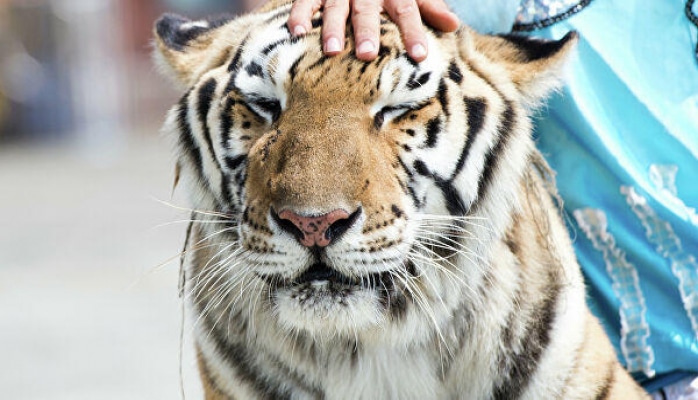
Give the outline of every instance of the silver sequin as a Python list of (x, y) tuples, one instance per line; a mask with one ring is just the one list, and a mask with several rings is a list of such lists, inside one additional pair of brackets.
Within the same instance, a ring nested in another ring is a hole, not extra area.
[(522, 0), (520, 5), (516, 23), (520, 25), (533, 25), (542, 24), (542, 26), (550, 25), (546, 21), (554, 21), (560, 18), (564, 18), (565, 14), (572, 14), (580, 10), (590, 1), (568, 0)]

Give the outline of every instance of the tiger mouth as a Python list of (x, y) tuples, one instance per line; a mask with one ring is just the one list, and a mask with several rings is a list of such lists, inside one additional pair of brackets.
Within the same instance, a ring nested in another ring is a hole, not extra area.
[(326, 282), (332, 285), (361, 286), (363, 284), (360, 280), (347, 276), (323, 263), (315, 263), (297, 278), (291, 282), (291, 286), (299, 286), (307, 284), (316, 285)]
[(388, 279), (389, 272), (376, 273), (372, 273), (359, 277), (351, 277), (346, 275), (322, 262), (319, 262), (312, 265), (300, 275), (293, 279), (284, 279), (279, 276), (262, 276), (274, 289), (286, 288), (291, 289), (307, 287), (321, 288), (326, 286), (330, 289), (339, 288), (366, 289), (374, 289), (380, 286), (385, 287), (385, 280)]

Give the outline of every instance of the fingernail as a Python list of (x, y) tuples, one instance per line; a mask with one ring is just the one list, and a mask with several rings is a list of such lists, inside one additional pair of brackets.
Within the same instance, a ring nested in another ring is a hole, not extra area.
[(357, 52), (358, 54), (362, 54), (371, 53), (375, 51), (375, 46), (372, 41), (368, 40), (365, 40), (358, 45)]
[(338, 52), (341, 51), (341, 46), (340, 42), (337, 38), (333, 37), (327, 40), (325, 46), (325, 52), (332, 53)]
[(299, 25), (295, 27), (293, 31), (294, 36), (301, 36), (306, 34), (307, 33), (306, 29), (301, 25)]
[(426, 48), (421, 44), (417, 44), (412, 47), (411, 54), (413, 58), (420, 58), (418, 59), (424, 58), (427, 54)]

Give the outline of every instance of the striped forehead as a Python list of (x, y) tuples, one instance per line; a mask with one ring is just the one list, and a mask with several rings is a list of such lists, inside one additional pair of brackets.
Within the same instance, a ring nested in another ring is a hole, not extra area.
[[(282, 111), (287, 108), (287, 82), (291, 77), (291, 70), (297, 67), (300, 60), (310, 54), (322, 57), (319, 35), (310, 35), (298, 38), (291, 36), (283, 17), (277, 20), (255, 27), (242, 45), (240, 53), (233, 62), (237, 65), (234, 80), (235, 87), (244, 95), (256, 99), (274, 99), (279, 101)], [(401, 48), (387, 51), (388, 56), (381, 60), (381, 70), (376, 73), (367, 68), (365, 74), (376, 74), (374, 84), (379, 94), (371, 106), (371, 115), (388, 106), (417, 104), (436, 95), (439, 85), (439, 81), (446, 71), (446, 63), (437, 39), (433, 35), (428, 35), (430, 52), (427, 59), (420, 63), (414, 63)], [(342, 57), (347, 62), (364, 63), (352, 57)], [(299, 69), (298, 74), (304, 72)], [(346, 51), (354, 51), (350, 48)]]
[(440, 81), (446, 70), (446, 63), (440, 46), (435, 37), (428, 35), (430, 51), (427, 58), (418, 64), (413, 61), (403, 52), (398, 56), (388, 61), (381, 70), (377, 84), (380, 95), (371, 108), (371, 115), (386, 107), (401, 105), (405, 106), (418, 104), (425, 100), (434, 97), (438, 90)]
[(286, 97), (284, 86), (288, 72), (293, 64), (306, 50), (308, 46), (307, 41), (291, 37), (290, 33), (283, 18), (278, 18), (270, 22), (255, 26), (238, 50), (240, 54), (235, 56), (233, 63), (238, 65), (234, 80), (235, 86), (242, 94), (250, 97), (274, 99), (278, 100), (284, 110), (286, 103)]

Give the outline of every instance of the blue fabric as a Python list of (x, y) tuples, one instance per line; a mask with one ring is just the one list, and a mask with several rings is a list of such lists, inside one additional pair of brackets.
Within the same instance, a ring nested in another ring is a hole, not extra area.
[[(696, 32), (685, 16), (683, 1), (595, 0), (586, 8), (569, 19), (532, 34), (557, 39), (572, 29), (581, 34), (577, 59), (573, 61), (567, 86), (563, 92), (553, 97), (537, 121), (537, 144), (557, 174), (557, 182), (572, 231), (576, 251), (588, 283), (591, 308), (601, 320), (618, 352), (619, 358), (634, 374), (637, 379), (646, 383), (653, 377), (679, 376), (680, 371), (698, 372), (698, 239), (698, 134), (698, 65), (693, 55)], [(460, 17), (467, 23), (467, 12)]]
[(472, 28), (482, 33), (498, 33), (510, 31), (516, 19), (521, 0), (490, 0), (486, 1), (476, 0), (452, 0), (449, 5), (452, 11), (459, 15), (462, 21)]

